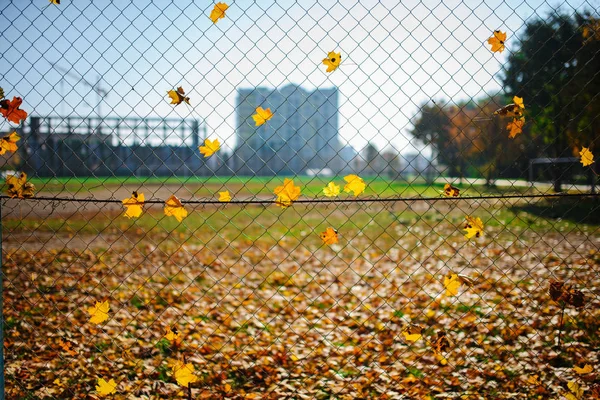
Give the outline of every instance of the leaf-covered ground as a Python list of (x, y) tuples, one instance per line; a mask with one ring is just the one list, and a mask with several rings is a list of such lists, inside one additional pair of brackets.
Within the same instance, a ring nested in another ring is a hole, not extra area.
[[(194, 211), (181, 225), (163, 222), (160, 209), (133, 223), (110, 211), (69, 213), (54, 221), (18, 215), (16, 205), (4, 222), (3, 245), (5, 343), (7, 399), (94, 398), (97, 378), (114, 379), (118, 383), (116, 399), (187, 399), (187, 392), (175, 383), (170, 366), (183, 358), (194, 365), (199, 381), (192, 385), (192, 397), (211, 399), (424, 399), (428, 398), (493, 399), (554, 399), (566, 395), (568, 381), (577, 381), (591, 397), (593, 383), (598, 383), (598, 354), (600, 347), (600, 238), (596, 226), (548, 220), (522, 212), (509, 214), (503, 204), (494, 201), (483, 203), (409, 203), (401, 205), (322, 207), (296, 205), (286, 210), (269, 207), (204, 208)], [(587, 303), (582, 310), (566, 307), (559, 347), (560, 306), (548, 296), (549, 279), (560, 279), (585, 292)], [(486, 227), (484, 237), (469, 241), (463, 237), (464, 214), (480, 215)], [(90, 324), (87, 309), (103, 299), (110, 302), (109, 320), (103, 325)], [(462, 283), (457, 296), (445, 297), (444, 278), (451, 272), (467, 276), (472, 284)], [(323, 246), (317, 234), (329, 226), (337, 227), (342, 236), (338, 245)], [(451, 344), (441, 357), (435, 355), (429, 342), (444, 330)], [(415, 343), (407, 342), (402, 332), (410, 323), (423, 326), (423, 337)], [(179, 348), (164, 338), (168, 326), (177, 328), (185, 339)], [(594, 365), (596, 372), (578, 377), (572, 366)]]

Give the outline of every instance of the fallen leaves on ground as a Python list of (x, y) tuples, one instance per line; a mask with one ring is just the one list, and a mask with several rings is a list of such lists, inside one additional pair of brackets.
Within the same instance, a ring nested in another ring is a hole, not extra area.
[(411, 325), (407, 326), (402, 332), (403, 335), (405, 339), (406, 340), (410, 342), (415, 342), (422, 338), (422, 333), (423, 329), (421, 326), (411, 324)]
[(102, 378), (99, 378), (98, 381), (96, 388), (98, 395), (103, 396), (107, 396), (116, 392), (116, 387), (117, 385), (113, 378), (108, 381)]
[(576, 373), (581, 375), (586, 374), (592, 373), (594, 370), (593, 366), (589, 364), (585, 364), (585, 366), (584, 367), (580, 367), (574, 366), (574, 370)]
[[(293, 398), (385, 399), (402, 398), (560, 398), (570, 392), (566, 383), (575, 380), (585, 391), (582, 398), (592, 398), (593, 374), (579, 376), (573, 367), (594, 363), (599, 354), (600, 299), (592, 289), (583, 312), (566, 306), (562, 333), (564, 368), (550, 365), (555, 356), (561, 305), (550, 300), (547, 283), (552, 277), (578, 288), (597, 280), (600, 257), (591, 226), (562, 230), (550, 223), (539, 231), (520, 225), (490, 224), (476, 246), (464, 243), (456, 232), (464, 220), (463, 210), (447, 202), (410, 202), (410, 207), (350, 204), (345, 208), (299, 203), (283, 214), (263, 205), (247, 207), (232, 223), (216, 226), (207, 217), (224, 209), (218, 204), (197, 210), (199, 222), (174, 232), (159, 224), (148, 233), (125, 220), (107, 218), (106, 226), (97, 233), (72, 236), (71, 228), (84, 226), (89, 216), (81, 210), (54, 225), (37, 224), (33, 214), (16, 224), (4, 219), (3, 246), (4, 304), (7, 398), (67, 398), (93, 396), (98, 377), (119, 382), (114, 399), (185, 398), (187, 390), (176, 382), (170, 361), (176, 359), (192, 364), (198, 381), (191, 384), (194, 399)], [(446, 298), (442, 277), (450, 271), (471, 277), (473, 284), (456, 298)], [(343, 227), (344, 239), (339, 250), (323, 249), (319, 234), (325, 218), (328, 226)], [(89, 323), (88, 307), (110, 294), (109, 319), (100, 326)], [(167, 325), (186, 338), (178, 350), (165, 338)], [(163, 216), (162, 205), (156, 204), (144, 212), (153, 225)], [(441, 330), (450, 342), (438, 355), (431, 348)], [(422, 326), (422, 337), (410, 342), (404, 333), (415, 334), (410, 325)], [(262, 209), (261, 227), (243, 214)], [(465, 204), (496, 205), (497, 201), (464, 200)], [(435, 206), (443, 217), (435, 219), (424, 218)], [(67, 355), (58, 339), (72, 343), (69, 348), (77, 355)], [(119, 204), (111, 211), (103, 210), (107, 217), (120, 215)], [(407, 212), (423, 212), (413, 222)], [(502, 209), (490, 209), (499, 220)], [(538, 376), (533, 385), (526, 380), (533, 374)]]
[(172, 366), (173, 375), (178, 384), (182, 386), (186, 387), (190, 384), (198, 381), (198, 377), (194, 375), (194, 366), (190, 363), (185, 364), (178, 361)]
[(89, 322), (93, 324), (100, 324), (108, 319), (108, 313), (110, 309), (108, 300), (103, 301), (105, 302), (100, 302), (96, 301), (95, 305), (87, 310), (90, 315), (90, 319)]
[(461, 283), (461, 282), (458, 275), (456, 274), (451, 274), (449, 275), (444, 277), (444, 286), (446, 290), (445, 295), (448, 296), (456, 296), (458, 293)]
[(567, 385), (569, 390), (572, 392), (570, 393), (565, 394), (565, 397), (569, 400), (579, 400), (583, 398), (584, 391), (578, 383), (574, 381), (570, 381)]

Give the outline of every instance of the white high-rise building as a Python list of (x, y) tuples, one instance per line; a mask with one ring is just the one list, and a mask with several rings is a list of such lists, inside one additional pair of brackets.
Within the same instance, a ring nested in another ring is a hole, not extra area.
[[(317, 170), (328, 168), (337, 173), (344, 165), (339, 154), (341, 148), (338, 138), (338, 88), (318, 89), (311, 92), (305, 90), (299, 86), (291, 84), (279, 89), (273, 89), (261, 87), (250, 89), (238, 89), (236, 104), (236, 134), (237, 142), (234, 154), (235, 173), (241, 175), (296, 175), (305, 174), (307, 169)], [(265, 108), (270, 108), (274, 115), (272, 119), (257, 128), (252, 116), (258, 106)]]

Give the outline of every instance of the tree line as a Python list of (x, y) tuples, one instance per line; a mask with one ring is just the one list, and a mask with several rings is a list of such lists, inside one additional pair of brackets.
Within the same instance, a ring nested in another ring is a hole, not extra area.
[[(555, 11), (546, 17), (529, 20), (515, 40), (507, 60), (500, 73), (503, 90), (498, 95), (464, 101), (434, 101), (423, 103), (413, 122), (411, 133), (418, 140), (431, 147), (438, 163), (444, 165), (447, 176), (458, 177), (482, 177), (491, 183), (494, 178), (520, 178), (527, 176), (530, 160), (536, 158), (559, 158), (574, 157), (584, 145), (594, 151), (596, 138), (600, 131), (600, 20), (588, 12), (572, 15)], [(526, 108), (526, 122), (522, 134), (513, 139), (509, 138), (506, 126), (510, 120), (492, 114), (495, 110), (510, 102), (513, 96), (524, 97)], [(551, 163), (545, 170), (546, 177), (554, 181), (556, 190), (560, 191), (561, 181), (569, 175), (567, 164)]]

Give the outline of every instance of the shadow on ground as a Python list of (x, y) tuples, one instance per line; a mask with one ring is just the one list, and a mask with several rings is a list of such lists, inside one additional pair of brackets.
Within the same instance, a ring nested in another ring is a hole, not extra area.
[(584, 198), (571, 197), (567, 198), (551, 198), (533, 203), (516, 205), (510, 208), (515, 213), (522, 211), (544, 218), (566, 220), (577, 224), (600, 225), (600, 198), (596, 197)]

